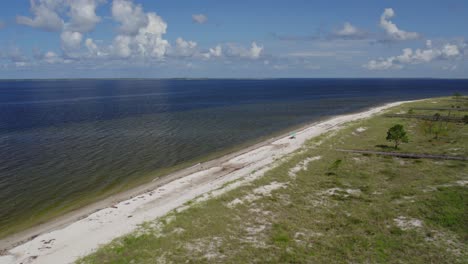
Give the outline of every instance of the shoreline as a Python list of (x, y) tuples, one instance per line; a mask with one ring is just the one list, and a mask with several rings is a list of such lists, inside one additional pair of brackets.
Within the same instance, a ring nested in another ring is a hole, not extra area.
[(297, 131), (295, 140), (289, 138), (290, 132), (258, 143), (230, 154), (177, 171), (148, 183), (112, 196), (59, 217), (51, 221), (0, 240), (0, 253), (5, 256), (0, 256), (0, 263), (67, 263), (93, 252), (101, 244), (108, 243), (113, 239), (131, 232), (142, 222), (160, 217), (175, 209), (183, 207), (185, 203), (219, 189), (225, 184), (249, 176), (256, 170), (261, 174), (274, 164), (274, 159), (283, 157), (297, 150), (308, 140), (325, 133), (339, 129), (343, 125), (350, 122), (367, 118), (395, 106), (414, 101), (401, 101), (374, 107), (356, 113), (334, 116), (320, 121), (305, 125), (292, 131)]
[[(197, 172), (204, 167), (196, 167), (202, 164), (205, 168), (217, 163), (221, 163), (250, 151), (272, 143), (274, 141), (290, 135), (294, 131), (301, 131), (313, 125), (337, 116), (339, 115), (329, 115), (331, 116), (322, 117), (315, 121), (311, 122), (305, 122), (276, 132), (268, 136), (242, 143), (238, 146), (232, 147), (186, 162), (182, 168), (175, 169), (165, 174), (151, 177), (146, 181), (137, 185), (109, 195), (108, 196), (54, 217), (36, 225), (0, 238), (0, 256), (7, 255), (7, 251), (11, 249), (27, 242), (42, 234), (56, 230), (87, 217), (91, 214), (120, 202), (131, 199), (134, 197), (152, 190), (170, 182)], [(364, 111), (374, 108), (375, 107), (367, 107)], [(157, 175), (158, 171), (151, 173)]]

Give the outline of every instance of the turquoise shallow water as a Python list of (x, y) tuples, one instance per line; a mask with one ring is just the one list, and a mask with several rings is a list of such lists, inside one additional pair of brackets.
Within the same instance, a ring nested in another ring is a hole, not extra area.
[(165, 169), (277, 133), (291, 127), (314, 121), (327, 116), (360, 110), (386, 102), (449, 95), (456, 91), (467, 92), (468, 84), (467, 80), (327, 79), (281, 79), (277, 80), (65, 80), (43, 81), (0, 81), (0, 229), (6, 230), (20, 221), (32, 219), (47, 212), (67, 208), (81, 199), (114, 189), (124, 188), (159, 170)]

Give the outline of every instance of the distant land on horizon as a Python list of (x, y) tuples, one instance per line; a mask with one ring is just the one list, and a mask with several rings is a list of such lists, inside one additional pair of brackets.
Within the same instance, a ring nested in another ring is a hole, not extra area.
[(454, 78), (432, 77), (338, 77), (334, 78), (326, 77), (281, 77), (259, 78), (248, 77), (242, 78), (218, 77), (201, 77), (197, 78), (185, 77), (168, 77), (154, 78), (150, 77), (146, 78), (140, 78), (98, 77), (97, 78), (91, 77), (80, 77), (78, 78), (11, 78), (0, 78), (0, 81), (42, 81), (65, 80), (282, 80), (286, 79), (297, 80), (315, 80), (313, 79), (321, 80), (319, 79), (328, 80), (357, 80), (361, 79), (366, 80), (378, 79), (387, 80), (425, 80), (429, 79), (442, 80), (464, 80), (468, 79), (468, 77), (464, 78)]

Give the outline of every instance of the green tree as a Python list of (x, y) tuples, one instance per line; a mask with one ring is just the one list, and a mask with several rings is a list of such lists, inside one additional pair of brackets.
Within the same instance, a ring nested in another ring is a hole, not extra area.
[(388, 130), (386, 139), (389, 141), (393, 141), (395, 144), (395, 149), (398, 149), (399, 144), (402, 143), (407, 143), (408, 141), (408, 137), (406, 132), (403, 126), (399, 124), (398, 124), (396, 125), (395, 125)]

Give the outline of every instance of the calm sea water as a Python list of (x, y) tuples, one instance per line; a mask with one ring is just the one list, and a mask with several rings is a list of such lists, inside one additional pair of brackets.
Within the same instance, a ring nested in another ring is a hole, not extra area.
[(21, 220), (33, 218), (51, 210), (60, 210), (82, 199), (104, 191), (125, 187), (150, 173), (236, 146), (242, 143), (254, 141), (285, 129), (324, 117), (363, 109), (391, 101), (450, 95), (455, 91), (468, 93), (468, 80), (361, 79), (281, 79), (277, 80), (67, 80), (33, 81), (0, 81), (0, 229), (5, 228)]

